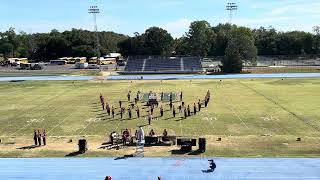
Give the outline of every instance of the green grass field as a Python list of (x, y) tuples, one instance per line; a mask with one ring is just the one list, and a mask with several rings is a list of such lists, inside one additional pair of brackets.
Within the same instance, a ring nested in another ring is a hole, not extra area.
[[(300, 156), (309, 157), (320, 156), (320, 79), (248, 79), (244, 80), (220, 80), (164, 81), (161, 85), (160, 81), (131, 81), (77, 82), (0, 82), (0, 136), (5, 142), (20, 137), (32, 140), (33, 129), (46, 129), (50, 137), (75, 137), (88, 136), (92, 138), (106, 139), (106, 135), (113, 131), (119, 131), (129, 127), (133, 131), (140, 125), (147, 125), (145, 117), (130, 120), (126, 119), (120, 120), (118, 115), (114, 120), (101, 110), (99, 102), (99, 93), (103, 93), (108, 103), (118, 108), (118, 100), (126, 101), (126, 93), (130, 90), (135, 94), (139, 89), (142, 93), (151, 91), (160, 92), (176, 92), (183, 91), (185, 104), (192, 104), (199, 99), (203, 99), (208, 89), (212, 92), (209, 106), (196, 115), (185, 119), (180, 119), (180, 115), (174, 119), (171, 112), (165, 112), (165, 117), (154, 120), (150, 126), (144, 126), (146, 133), (152, 128), (160, 135), (165, 128), (172, 135), (195, 137), (207, 136), (207, 152), (203, 155), (214, 156)], [(166, 153), (151, 154), (155, 156), (164, 156), (168, 154)], [(296, 141), (296, 137), (302, 137), (301, 143)], [(169, 109), (168, 103), (164, 103), (165, 110)], [(215, 141), (219, 137), (223, 138), (221, 142)], [(159, 110), (155, 110), (155, 116), (159, 115)], [(1, 151), (0, 147), (0, 156), (5, 156)], [(56, 156), (49, 153), (45, 156)], [(148, 114), (143, 110), (142, 115)]]

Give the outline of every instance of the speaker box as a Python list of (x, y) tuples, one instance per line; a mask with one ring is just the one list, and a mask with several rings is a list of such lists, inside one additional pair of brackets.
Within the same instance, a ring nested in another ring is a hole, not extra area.
[(87, 143), (86, 139), (80, 139), (78, 144), (79, 148), (79, 152), (84, 153), (85, 153), (85, 152), (87, 149)]
[(197, 139), (191, 139), (192, 144), (191, 142), (192, 146), (197, 146), (197, 141), (196, 143)]
[(199, 148), (200, 152), (204, 153), (206, 150), (206, 139), (204, 138), (199, 138)]

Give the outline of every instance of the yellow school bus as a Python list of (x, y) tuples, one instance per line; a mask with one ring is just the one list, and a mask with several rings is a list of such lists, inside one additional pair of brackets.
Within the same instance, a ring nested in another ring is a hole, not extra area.
[(90, 58), (88, 63), (91, 64), (97, 64), (98, 62), (98, 58), (97, 57), (94, 57)]
[(74, 59), (76, 63), (85, 63), (87, 59), (85, 58), (87, 57), (75, 57)]
[(8, 60), (11, 64), (15, 66), (18, 65), (23, 64), (27, 64), (28, 63), (28, 59), (26, 58), (9, 58)]
[(98, 64), (101, 65), (116, 64), (116, 58), (106, 58), (102, 59), (102, 58), (98, 60)]
[(75, 64), (76, 61), (75, 60), (73, 57), (61, 57), (63, 58), (59, 58), (59, 60), (66, 61), (68, 65), (69, 64)]

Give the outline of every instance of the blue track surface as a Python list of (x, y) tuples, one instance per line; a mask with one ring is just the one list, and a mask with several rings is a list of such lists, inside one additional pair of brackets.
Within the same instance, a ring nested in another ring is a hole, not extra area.
[(272, 74), (240, 74), (220, 75), (148, 75), (132, 76), (128, 75), (118, 76), (110, 76), (109, 75), (108, 80), (140, 80), (143, 76), (143, 80), (160, 80), (181, 79), (236, 79), (257, 78), (299, 78), (316, 77), (320, 77), (320, 73), (274, 73)]
[[(111, 80), (140, 80), (142, 76), (144, 81), (145, 80), (163, 80), (186, 79), (234, 79), (257, 78), (307, 78), (320, 77), (320, 73), (277, 73), (273, 74), (242, 74), (220, 75), (142, 75), (138, 76), (132, 75), (124, 76), (110, 76), (106, 79)], [(83, 81), (92, 80), (95, 78), (92, 76), (32, 76), (30, 77), (0, 77), (0, 81)]]
[(77, 179), (98, 179), (102, 180), (107, 175), (111, 175), (114, 180), (156, 180), (157, 176), (161, 176), (163, 180), (227, 180), (260, 180), (264, 179), (271, 180), (277, 179), (282, 180), (320, 180), (320, 159), (316, 158), (311, 159), (299, 158), (286, 159), (280, 158), (219, 158), (215, 159), (217, 166), (216, 172), (210, 173), (205, 173), (201, 170), (207, 170), (208, 166), (208, 162), (206, 158), (133, 158), (117, 160), (109, 158), (62, 158), (40, 159), (35, 158), (31, 159), (0, 159), (0, 179), (44, 179), (48, 180)]
[(28, 77), (0, 77), (0, 81), (84, 81), (91, 80), (95, 77), (89, 76), (30, 76)]

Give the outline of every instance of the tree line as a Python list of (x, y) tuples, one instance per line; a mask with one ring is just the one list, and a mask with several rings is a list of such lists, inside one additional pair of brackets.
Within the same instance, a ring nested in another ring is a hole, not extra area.
[(129, 37), (124, 35), (111, 32), (107, 32), (103, 31), (98, 33), (99, 37), (99, 45), (100, 52), (96, 52), (94, 47), (96, 37), (95, 33), (90, 31), (78, 29), (73, 29), (69, 31), (60, 32), (56, 30), (53, 30), (49, 33), (40, 33), (28, 34), (24, 32), (16, 33), (14, 29), (10, 28), (8, 31), (0, 33), (0, 54), (6, 58), (9, 57), (26, 57), (33, 60), (46, 61), (56, 59), (62, 57), (90, 57), (97, 56), (98, 53), (103, 55), (107, 54), (111, 52), (115, 52), (119, 51), (118, 47), (118, 43), (128, 38)]
[(165, 30), (158, 27), (152, 27), (146, 30), (144, 34), (135, 33), (135, 36), (129, 38), (119, 43), (120, 50), (123, 54), (130, 55), (170, 55), (173, 51), (178, 55), (186, 55), (206, 57), (207, 56), (224, 56), (226, 53), (226, 49), (231, 42), (235, 37), (244, 38), (256, 47), (258, 55), (297, 55), (320, 54), (320, 26), (314, 26), (314, 33), (299, 31), (281, 32), (271, 27), (267, 28), (262, 27), (258, 29), (251, 29), (228, 24), (220, 24), (216, 26), (211, 26), (207, 21), (196, 21), (191, 23), (189, 30), (180, 38), (175, 39)]
[(94, 51), (95, 33), (85, 30), (77, 29), (61, 32), (53, 30), (49, 33), (40, 33), (28, 34), (24, 32), (16, 33), (13, 27), (4, 32), (0, 32), (0, 54), (5, 57), (27, 57), (34, 60), (45, 61), (67, 56), (78, 57), (91, 57), (112, 52), (121, 52), (124, 56), (145, 55), (154, 55), (167, 56), (174, 55), (207, 57), (205, 56), (223, 56), (223, 68), (230, 66), (231, 68), (224, 69), (225, 72), (236, 72), (241, 71), (243, 61), (254, 64), (256, 59), (257, 55), (312, 55), (320, 53), (320, 26), (314, 27), (314, 33), (300, 31), (282, 32), (278, 31), (272, 27), (255, 29), (228, 24), (220, 24), (216, 26), (212, 26), (206, 21), (193, 21), (188, 31), (182, 37), (174, 39), (165, 29), (157, 27), (151, 27), (141, 34), (137, 33), (132, 37), (112, 32), (107, 32), (103, 31), (98, 33), (100, 46), (99, 45), (100, 52)]

